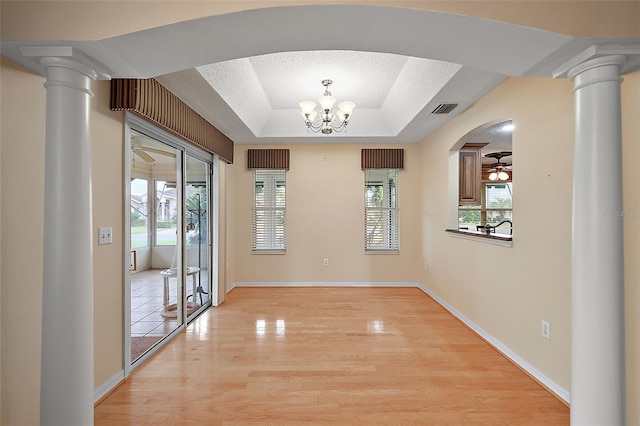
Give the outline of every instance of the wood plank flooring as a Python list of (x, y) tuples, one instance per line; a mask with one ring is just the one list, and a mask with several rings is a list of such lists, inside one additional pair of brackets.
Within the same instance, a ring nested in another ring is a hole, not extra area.
[(569, 411), (567, 407), (418, 289), (408, 288), (236, 288), (229, 294), (225, 303), (206, 312), (144, 365), (139, 368), (118, 388), (95, 408), (95, 425), (157, 425), (161, 424), (252, 425), (413, 425), (569, 425)]

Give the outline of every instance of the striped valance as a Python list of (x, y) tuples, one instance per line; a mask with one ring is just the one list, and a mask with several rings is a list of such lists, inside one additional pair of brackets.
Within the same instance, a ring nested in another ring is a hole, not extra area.
[(361, 154), (361, 169), (404, 169), (404, 149), (362, 149)]
[(233, 142), (197, 113), (154, 79), (112, 79), (111, 84), (111, 110), (122, 110), (131, 111), (210, 153), (218, 155), (229, 163), (233, 163)]
[(290, 156), (289, 149), (249, 149), (247, 155), (247, 169), (284, 169), (288, 170), (290, 165)]

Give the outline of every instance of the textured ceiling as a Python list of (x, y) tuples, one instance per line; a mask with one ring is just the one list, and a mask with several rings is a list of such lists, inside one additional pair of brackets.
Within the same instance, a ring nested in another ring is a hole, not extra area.
[(381, 108), (388, 94), (409, 58), (405, 56), (368, 52), (342, 51), (305, 51), (301, 52), (287, 52), (253, 57), (248, 59), (273, 109), (282, 109), (297, 108), (298, 102), (304, 99), (316, 100), (323, 92), (322, 80), (329, 78), (335, 82), (331, 85), (332, 94), (342, 100), (357, 100), (358, 108)]
[(380, 136), (397, 136), (434, 97), (461, 67), (456, 64), (391, 54), (349, 51), (303, 51), (277, 53), (216, 63), (196, 68), (199, 72), (256, 137), (306, 136), (307, 132), (300, 115), (299, 102), (303, 100), (316, 100), (325, 91), (321, 83), (324, 79), (332, 79), (331, 92), (337, 99), (337, 103), (348, 100), (357, 103), (348, 133), (354, 136), (373, 134)]

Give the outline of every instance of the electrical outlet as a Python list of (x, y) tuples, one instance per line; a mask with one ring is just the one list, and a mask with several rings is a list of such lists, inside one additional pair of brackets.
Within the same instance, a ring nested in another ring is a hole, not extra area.
[(328, 267), (329, 265), (329, 260), (330, 259), (326, 258), (323, 261), (323, 265), (324, 267)]
[(551, 326), (549, 322), (542, 320), (541, 327), (541, 333), (542, 337), (547, 338), (545, 339), (550, 339), (551, 335)]

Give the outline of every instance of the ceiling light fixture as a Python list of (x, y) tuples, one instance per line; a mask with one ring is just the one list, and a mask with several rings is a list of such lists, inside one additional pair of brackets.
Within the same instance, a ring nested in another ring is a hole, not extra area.
[(502, 180), (502, 181), (510, 179), (509, 178), (509, 174), (503, 171), (498, 171), (500, 172), (493, 172), (488, 176), (489, 180), (493, 181), (498, 180)]
[(334, 112), (333, 109), (336, 99), (331, 93), (329, 87), (334, 82), (329, 79), (324, 79), (321, 84), (325, 87), (325, 94), (318, 99), (321, 110), (319, 114), (315, 109), (316, 103), (312, 101), (303, 101), (298, 104), (302, 110), (301, 114), (307, 127), (307, 131), (315, 133), (320, 132), (327, 135), (335, 132), (340, 133), (346, 130), (349, 120), (356, 105), (352, 102), (348, 101), (341, 102), (338, 106), (338, 110)]
[(499, 181), (504, 181), (509, 179), (509, 175), (507, 171), (511, 170), (511, 166), (501, 162), (502, 157), (512, 156), (512, 152), (508, 151), (503, 151), (501, 152), (497, 152), (486, 154), (485, 157), (497, 159), (497, 162), (491, 165), (492, 167), (491, 173), (489, 174), (488, 179), (492, 181), (501, 180)]

